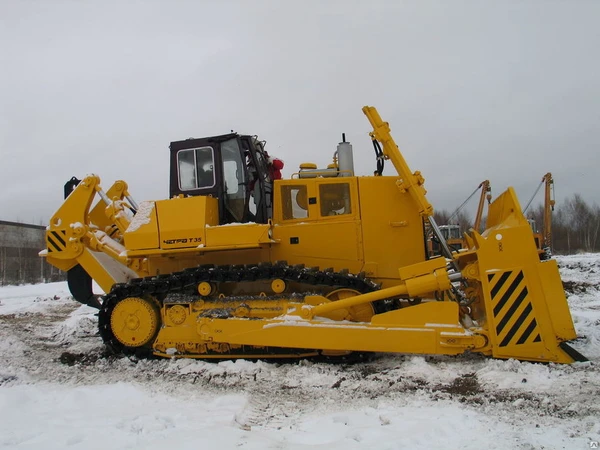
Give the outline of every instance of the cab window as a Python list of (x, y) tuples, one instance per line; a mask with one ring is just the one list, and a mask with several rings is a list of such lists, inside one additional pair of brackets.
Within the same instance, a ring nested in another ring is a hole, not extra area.
[(215, 186), (214, 169), (214, 162), (213, 149), (210, 147), (201, 147), (201, 148), (181, 150), (177, 154), (177, 159), (179, 179), (179, 188), (182, 190), (192, 190), (196, 189), (209, 188)]
[(332, 216), (343, 215), (352, 213), (352, 209), (350, 193), (350, 187), (348, 183), (321, 183), (319, 187), (320, 210), (321, 216)]
[(285, 185), (281, 187), (281, 192), (283, 220), (301, 219), (309, 217), (308, 210), (308, 204), (307, 187), (303, 185), (293, 186), (295, 185)]

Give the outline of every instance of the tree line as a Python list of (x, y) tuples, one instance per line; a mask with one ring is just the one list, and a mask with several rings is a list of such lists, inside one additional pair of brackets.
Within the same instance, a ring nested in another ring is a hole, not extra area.
[[(571, 254), (581, 252), (600, 252), (600, 207), (595, 204), (590, 204), (585, 201), (580, 194), (575, 194), (559, 205), (555, 206), (551, 216), (551, 248), (553, 253), (560, 254)], [(540, 234), (543, 230), (544, 214), (544, 206), (541, 204), (528, 210), (526, 214), (527, 218), (532, 220)], [(460, 211), (451, 219), (451, 224), (458, 224), (462, 233), (470, 229), (473, 224), (473, 219), (465, 211)], [(448, 224), (451, 213), (445, 210), (435, 211), (434, 217), (438, 225)], [(485, 216), (482, 221), (482, 230), (485, 229)]]

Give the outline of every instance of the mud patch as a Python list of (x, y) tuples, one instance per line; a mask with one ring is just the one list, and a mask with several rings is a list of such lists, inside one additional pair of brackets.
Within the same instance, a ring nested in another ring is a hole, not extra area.
[(444, 392), (451, 394), (453, 396), (471, 396), (482, 393), (483, 390), (479, 382), (475, 373), (468, 373), (462, 375), (458, 377), (448, 386), (443, 386), (439, 389)]
[(58, 361), (62, 364), (70, 366), (78, 365), (87, 366), (92, 366), (97, 362), (102, 359), (114, 359), (114, 356), (107, 353), (74, 353), (66, 351), (59, 356)]
[(594, 291), (598, 290), (598, 286), (594, 284), (585, 282), (577, 281), (563, 281), (563, 287), (565, 291), (568, 295), (578, 295), (583, 293), (587, 293), (589, 290)]

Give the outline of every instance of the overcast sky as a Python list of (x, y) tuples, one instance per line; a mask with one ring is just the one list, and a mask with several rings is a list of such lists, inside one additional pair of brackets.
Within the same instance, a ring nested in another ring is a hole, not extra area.
[[(600, 203), (597, 177), (600, 171), (600, 7), (599, 1), (316, 1), (20, 1), (0, 0), (0, 219), (45, 224), (62, 202), (64, 181), (97, 172), (107, 189), (114, 180), (125, 179), (136, 201), (168, 197), (168, 146), (170, 141), (226, 133), (232, 130), (265, 138), (268, 151), (285, 161), (284, 177), (289, 177), (304, 160), (328, 165), (343, 131), (353, 144), (357, 171), (361, 176), (371, 174), (376, 165), (368, 133), (371, 127), (361, 111), (363, 105), (377, 106), (412, 169), (424, 174), (429, 198), (435, 208), (453, 210), (485, 179), (490, 179), (494, 196), (512, 184), (524, 206), (546, 172), (553, 172), (558, 203), (578, 192), (590, 203)], [(385, 174), (393, 175), (393, 167), (388, 163)]]

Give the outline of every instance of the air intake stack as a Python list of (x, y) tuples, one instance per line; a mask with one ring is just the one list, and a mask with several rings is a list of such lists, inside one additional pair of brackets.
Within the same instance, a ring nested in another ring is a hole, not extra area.
[(352, 145), (348, 142), (346, 142), (345, 133), (342, 133), (342, 141), (338, 144), (336, 153), (337, 157), (339, 176), (354, 176), (354, 172), (353, 155)]

